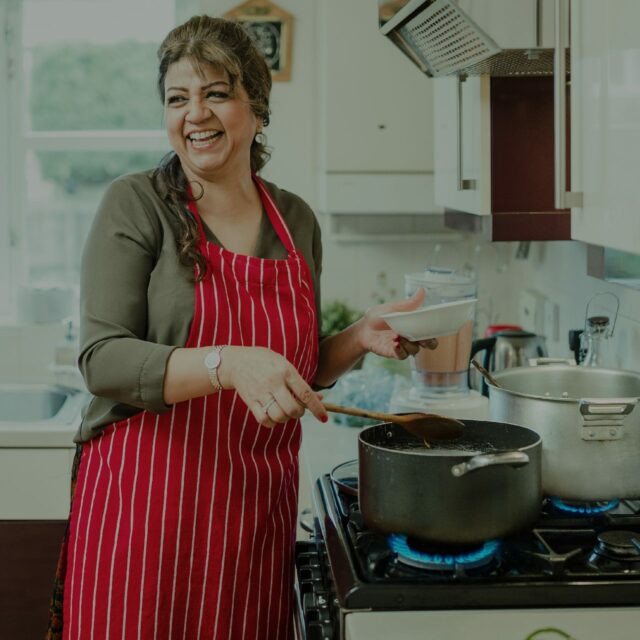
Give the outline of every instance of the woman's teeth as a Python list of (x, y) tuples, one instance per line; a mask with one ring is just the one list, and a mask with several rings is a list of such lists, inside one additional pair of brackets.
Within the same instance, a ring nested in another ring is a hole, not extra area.
[(197, 132), (190, 134), (189, 138), (192, 144), (195, 148), (207, 146), (210, 143), (222, 135), (222, 132), (218, 131), (211, 131), (209, 132)]

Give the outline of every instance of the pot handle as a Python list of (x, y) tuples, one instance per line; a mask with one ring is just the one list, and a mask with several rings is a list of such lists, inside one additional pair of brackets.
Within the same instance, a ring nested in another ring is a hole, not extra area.
[(503, 465), (509, 465), (513, 467), (520, 467), (528, 464), (530, 460), (529, 456), (525, 453), (520, 451), (510, 451), (494, 454), (481, 454), (476, 456), (465, 462), (457, 464), (451, 467), (451, 472), (454, 477), (460, 477), (472, 471), (490, 466)]
[(624, 435), (624, 427), (625, 417), (633, 411), (638, 402), (638, 398), (582, 398), (579, 403), (579, 409), (582, 416), (582, 423), (581, 436), (583, 440), (620, 440)]
[(576, 361), (572, 358), (541, 357), (536, 358), (530, 358), (528, 361), (528, 366), (533, 367), (547, 365), (553, 365), (562, 364), (570, 366), (576, 366)]

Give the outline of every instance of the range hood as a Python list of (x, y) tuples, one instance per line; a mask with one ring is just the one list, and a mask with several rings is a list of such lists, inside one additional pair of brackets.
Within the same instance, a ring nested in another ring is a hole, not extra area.
[(554, 58), (554, 0), (378, 0), (380, 30), (385, 35), (426, 74), (434, 77), (460, 74), (502, 76), (527, 76), (552, 75)]

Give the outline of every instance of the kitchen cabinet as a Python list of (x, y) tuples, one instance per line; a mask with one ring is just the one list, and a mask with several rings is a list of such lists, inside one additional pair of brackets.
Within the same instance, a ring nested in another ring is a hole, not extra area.
[(554, 209), (554, 121), (553, 78), (548, 76), (494, 77), (481, 75), (437, 78), (431, 81), (435, 85), (436, 202), (445, 208), (445, 218), (448, 226), (482, 232), (492, 240), (518, 241), (541, 240), (568, 240), (570, 236), (570, 211)]
[(434, 85), (435, 119), (435, 153), (436, 157), (435, 190), (436, 201), (447, 208), (476, 215), (491, 215), (491, 191), (490, 187), (491, 173), (491, 154), (489, 133), (490, 127), (490, 78), (486, 76), (472, 76), (463, 81), (461, 77), (449, 77), (429, 80)]
[(582, 206), (572, 208), (572, 238), (588, 243), (628, 252), (640, 254), (640, 221), (637, 210), (640, 199), (640, 182), (637, 169), (640, 152), (640, 35), (637, 28), (640, 17), (640, 4), (635, 0), (616, 0), (612, 2), (582, 0), (571, 4), (571, 121), (572, 189), (582, 193)]
[(318, 4), (319, 64), (319, 86), (320, 136), (319, 163), (325, 201), (321, 206), (322, 210), (338, 213), (426, 213), (436, 211), (433, 195), (433, 85), (418, 69), (406, 63), (404, 56), (378, 31), (377, 3), (367, 0), (324, 0)]
[(2, 621), (2, 637), (13, 640), (31, 640), (44, 637), (47, 625), (49, 603), (52, 595), (58, 557), (66, 526), (66, 520), (54, 521), (14, 520), (12, 521), (0, 521), (0, 561), (2, 569), (2, 578), (0, 582), (0, 617)]

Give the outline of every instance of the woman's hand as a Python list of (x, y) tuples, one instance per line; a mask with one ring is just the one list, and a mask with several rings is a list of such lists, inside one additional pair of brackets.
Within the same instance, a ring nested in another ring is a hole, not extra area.
[(318, 420), (325, 422), (329, 419), (320, 399), (320, 395), (311, 389), (291, 363), (281, 355), (266, 348), (227, 346), (223, 351), (218, 373), (223, 388), (234, 388), (260, 424), (270, 428), (294, 418), (300, 418), (308, 408)]
[(421, 288), (410, 298), (402, 301), (382, 304), (370, 308), (359, 322), (359, 339), (362, 346), (366, 351), (370, 351), (378, 355), (390, 358), (403, 359), (416, 354), (420, 347), (435, 349), (439, 343), (436, 339), (432, 339), (413, 342), (399, 336), (394, 332), (380, 316), (388, 313), (410, 311), (420, 308), (426, 296), (425, 290)]

